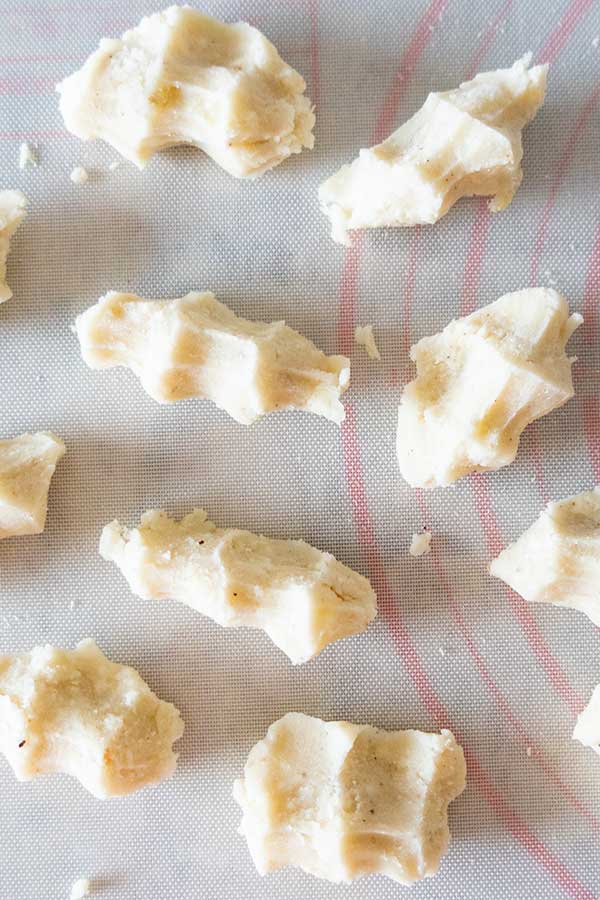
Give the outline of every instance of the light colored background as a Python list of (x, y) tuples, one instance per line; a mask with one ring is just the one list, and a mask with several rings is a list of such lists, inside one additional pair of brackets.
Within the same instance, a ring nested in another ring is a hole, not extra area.
[[(600, 678), (599, 632), (578, 613), (526, 605), (485, 574), (490, 556), (532, 522), (545, 502), (600, 482), (596, 305), (600, 276), (599, 198), (600, 6), (592, 0), (431, 0), (328, 2), (324, 0), (206, 0), (207, 12), (257, 24), (305, 77), (317, 108), (316, 146), (253, 184), (239, 183), (191, 148), (161, 153), (142, 175), (127, 163), (109, 173), (115, 153), (101, 145), (84, 145), (63, 130), (53, 84), (80, 65), (102, 36), (117, 35), (163, 4), (157, 0), (70, 2), (0, 0), (0, 187), (23, 189), (30, 200), (30, 215), (14, 240), (8, 273), (15, 297), (0, 309), (1, 436), (51, 427), (70, 448), (52, 483), (48, 524), (43, 536), (3, 541), (0, 547), (0, 647), (8, 653), (48, 641), (67, 646), (92, 635), (110, 657), (134, 665), (158, 693), (178, 705), (187, 725), (177, 774), (170, 782), (127, 799), (99, 802), (65, 776), (20, 785), (0, 760), (1, 900), (66, 899), (73, 879), (88, 874), (106, 900), (327, 900), (390, 900), (405, 889), (378, 877), (340, 888), (291, 870), (260, 879), (236, 830), (240, 817), (230, 791), (250, 748), (272, 721), (291, 709), (391, 727), (454, 728), (467, 749), (469, 787), (450, 812), (454, 840), (438, 877), (414, 888), (410, 897), (443, 900), (591, 898), (600, 894), (600, 760), (570, 739), (575, 716)], [(518, 459), (510, 469), (422, 497), (402, 483), (394, 458), (395, 416), (410, 342), (442, 328), (451, 317), (535, 282), (560, 287), (587, 322), (569, 345), (578, 356), (576, 400), (527, 431)], [(96, 554), (100, 528), (114, 516), (131, 525), (145, 508), (160, 506), (178, 515), (203, 504), (218, 522), (310, 541), (372, 577), (382, 612), (367, 634), (332, 646), (315, 661), (295, 670), (262, 634), (222, 629), (180, 605), (133, 599), (118, 571)], [(305, 414), (283, 413), (244, 429), (205, 401), (156, 406), (127, 370), (93, 373), (83, 365), (70, 326), (74, 318), (108, 289), (126, 289), (152, 298), (211, 288), (240, 315), (265, 320), (283, 318), (329, 352), (352, 350), (353, 382), (344, 429)], [(548, 99), (525, 137), (525, 182), (509, 210), (490, 219), (482, 201), (464, 201), (433, 229), (368, 233), (348, 252), (331, 242), (317, 203), (317, 186), (324, 177), (414, 113), (430, 90), (452, 88), (474, 71), (508, 64), (527, 50), (551, 64)], [(377, 365), (348, 343), (354, 324), (373, 322), (384, 360)], [(416, 562), (406, 555), (411, 533), (426, 523), (435, 531), (434, 554)], [(16, 162), (22, 138), (39, 146), (40, 166), (21, 173)], [(68, 172), (81, 163), (93, 173), (87, 186), (73, 186)]]

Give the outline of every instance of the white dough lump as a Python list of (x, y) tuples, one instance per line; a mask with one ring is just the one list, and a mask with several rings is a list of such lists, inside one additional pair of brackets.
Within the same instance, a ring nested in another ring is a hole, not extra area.
[(163, 301), (143, 299), (134, 295), (111, 292), (76, 319), (75, 327), (84, 361), (94, 370), (126, 365), (138, 376), (148, 394), (162, 404), (192, 397), (208, 398), (242, 424), (250, 424), (265, 413), (277, 410), (295, 408), (321, 415), (337, 423), (342, 421), (345, 413), (340, 397), (349, 385), (350, 363), (346, 357), (325, 355), (310, 341), (281, 322), (255, 323), (238, 317), (209, 293), (192, 292), (181, 298)]
[(573, 395), (571, 368), (573, 360), (565, 354), (565, 344), (583, 319), (577, 314), (569, 316), (567, 301), (553, 289), (535, 288), (508, 294), (469, 316), (452, 322), (439, 334), (424, 338), (411, 348), (411, 358), (417, 365), (417, 378), (404, 388), (398, 415), (397, 452), (401, 474), (411, 486), (428, 488), (447, 485), (472, 472), (496, 470), (515, 460), (521, 434), (527, 425), (566, 403)]
[(529, 54), (509, 68), (480, 74), (454, 90), (430, 94), (420, 110), (379, 145), (363, 150), (353, 164), (344, 166), (320, 186), (319, 194), (322, 211), (331, 219), (333, 240), (349, 244), (348, 229), (405, 226), (436, 223), (461, 197), (477, 195), (490, 196), (492, 212), (502, 210), (509, 205), (522, 180), (522, 129), (533, 119), (544, 99), (548, 66), (542, 65), (529, 69)]
[(167, 778), (175, 769), (177, 758), (171, 746), (183, 733), (183, 723), (176, 708), (155, 695), (134, 669), (109, 661), (91, 639), (81, 641), (73, 651), (47, 645), (34, 648), (29, 654), (0, 657), (0, 748), (20, 781), (30, 780), (39, 775), (61, 772), (73, 776), (97, 798), (129, 794), (150, 783)]
[(240, 832), (244, 836), (260, 875), (291, 865), (333, 882), (347, 882), (370, 873), (380, 873), (407, 885), (436, 873), (450, 840), (447, 816), (448, 805), (465, 789), (466, 768), (463, 753), (449, 730), (433, 735), (414, 730), (387, 732), (365, 725), (356, 725), (345, 722), (327, 722), (298, 713), (289, 713), (270, 727), (265, 738), (252, 748), (244, 769), (244, 778), (235, 783), (234, 796), (244, 812)]
[(257, 176), (314, 143), (312, 132), (315, 119), (309, 99), (304, 94), (306, 86), (302, 77), (281, 59), (275, 47), (258, 30), (244, 23), (226, 24), (186, 6), (174, 6), (143, 19), (137, 27), (126, 32), (120, 40), (104, 39), (82, 68), (59, 84), (60, 107), (67, 129), (84, 140), (103, 139), (141, 169), (157, 150), (185, 142), (199, 147), (231, 175), (241, 178)]
[(47, 512), (47, 500), (51, 480), (58, 462), (65, 454), (66, 448), (63, 442), (52, 433), (41, 432), (33, 434), (24, 434), (14, 438), (0, 441), (0, 539), (15, 535), (38, 534), (44, 530)]
[(573, 733), (573, 738), (577, 740), (583, 745), (592, 749), (598, 754), (600, 754), (600, 685), (598, 685), (593, 692), (589, 702), (585, 708), (579, 715)]
[(576, 609), (587, 614), (595, 625), (600, 626), (600, 488), (582, 493), (548, 505), (533, 525), (514, 543), (509, 546), (491, 563), (490, 574), (501, 579), (526, 600), (532, 602), (544, 602)]
[(100, 554), (120, 568), (134, 593), (144, 598), (175, 599), (206, 615), (224, 627), (246, 626), (262, 629), (293, 663), (306, 662), (335, 640), (362, 632), (376, 615), (376, 596), (367, 579), (338, 562), (334, 557), (303, 542), (271, 539), (234, 528), (220, 529), (210, 522), (204, 510), (196, 510), (177, 523), (159, 510), (145, 513), (138, 528), (127, 529), (115, 521), (104, 528), (100, 544)]
[(26, 214), (27, 200), (21, 192), (16, 190), (2, 190), (0, 194), (0, 304), (12, 297), (12, 292), (6, 282), (6, 265), (9, 252), (11, 238), (23, 220)]

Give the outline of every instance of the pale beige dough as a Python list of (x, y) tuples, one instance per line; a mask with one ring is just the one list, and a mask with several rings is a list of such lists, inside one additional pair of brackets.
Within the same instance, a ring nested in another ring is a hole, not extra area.
[(592, 749), (598, 754), (600, 754), (600, 684), (594, 690), (588, 704), (578, 717), (573, 733), (573, 738), (577, 740), (583, 745)]
[(376, 596), (367, 579), (338, 562), (334, 557), (303, 542), (271, 539), (234, 528), (217, 528), (202, 510), (195, 510), (179, 523), (158, 510), (145, 513), (138, 528), (127, 529), (115, 521), (104, 528), (100, 543), (100, 554), (120, 567), (134, 593), (145, 598), (178, 600), (226, 627), (245, 626), (262, 629), (293, 663), (306, 662), (335, 640), (362, 632), (376, 615)]
[(12, 292), (6, 282), (6, 265), (9, 252), (11, 238), (23, 220), (26, 214), (27, 200), (21, 192), (16, 190), (2, 190), (0, 194), (0, 304), (12, 297)]
[(585, 613), (595, 625), (600, 626), (600, 487), (548, 505), (531, 527), (515, 542), (509, 546), (491, 563), (490, 570), (492, 575), (501, 579), (526, 600), (532, 602), (544, 602), (560, 606), (573, 608)]
[(469, 316), (452, 322), (439, 334), (422, 339), (410, 351), (417, 368), (417, 378), (405, 387), (399, 408), (397, 438), (397, 455), (402, 475), (411, 486), (428, 488), (447, 485), (470, 473), (498, 469), (515, 460), (521, 434), (527, 425), (566, 403), (573, 395), (571, 368), (573, 360), (565, 354), (565, 344), (583, 319), (577, 314), (569, 316), (567, 301), (553, 289), (531, 288), (506, 295)]
[(47, 502), (50, 483), (57, 464), (66, 452), (66, 447), (58, 437), (48, 432), (40, 432), (33, 434), (27, 433), (14, 438), (0, 441), (0, 539), (15, 535), (38, 534), (44, 530), (47, 512)]
[(111, 292), (76, 319), (75, 327), (84, 361), (95, 370), (125, 365), (139, 377), (146, 392), (158, 402), (167, 403), (192, 397), (208, 398), (240, 423), (250, 424), (265, 413), (277, 410), (295, 408), (318, 414), (338, 423), (344, 419), (344, 408), (339, 398), (349, 385), (350, 363), (346, 357), (325, 355), (307, 339), (281, 322), (255, 323), (238, 317), (210, 293), (193, 292), (181, 298), (166, 301), (146, 300), (131, 294)]
[(187, 6), (173, 6), (143, 19), (137, 27), (124, 33), (121, 39), (103, 39), (83, 67), (58, 85), (61, 110), (67, 129), (84, 140), (103, 139), (141, 169), (157, 150), (184, 142), (199, 147), (232, 176), (254, 178), (306, 147), (312, 148), (315, 117), (309, 100), (304, 94), (306, 86), (302, 77), (281, 59), (275, 47), (260, 31), (244, 23), (226, 24)]
[(529, 54), (509, 68), (480, 74), (454, 90), (430, 94), (420, 110), (379, 145), (363, 150), (351, 165), (346, 165), (321, 185), (319, 195), (322, 211), (331, 219), (333, 240), (349, 245), (348, 231), (352, 229), (436, 223), (460, 197), (477, 195), (490, 196), (492, 212), (502, 210), (509, 205), (522, 180), (522, 129), (533, 119), (544, 99), (548, 66), (542, 65), (529, 69)]
[(21, 655), (0, 657), (0, 748), (19, 781), (28, 781), (40, 775), (60, 772), (73, 776), (94, 796), (102, 799), (132, 793), (148, 784), (168, 778), (175, 769), (177, 757), (171, 746), (183, 733), (183, 723), (175, 707), (157, 697), (134, 669), (109, 661), (91, 639), (80, 642), (74, 650), (64, 650), (46, 644)]
[(244, 812), (239, 833), (245, 836), (252, 857), (260, 875), (291, 865), (333, 882), (347, 882), (370, 873), (380, 873), (406, 885), (435, 874), (449, 845), (448, 806), (465, 788), (466, 768), (462, 750), (449, 730), (433, 735), (414, 730), (387, 732), (365, 725), (324, 721), (298, 713), (289, 713), (270, 727), (265, 738), (252, 748), (244, 769), (244, 777), (235, 783), (234, 796)]

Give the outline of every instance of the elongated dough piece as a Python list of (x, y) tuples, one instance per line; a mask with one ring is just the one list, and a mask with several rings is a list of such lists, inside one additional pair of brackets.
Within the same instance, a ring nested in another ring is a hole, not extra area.
[(162, 404), (192, 397), (208, 398), (242, 424), (250, 424), (265, 413), (282, 409), (295, 408), (319, 414), (339, 424), (345, 416), (340, 397), (349, 384), (350, 363), (346, 357), (325, 355), (307, 339), (281, 322), (268, 324), (251, 322), (238, 317), (209, 293), (192, 292), (181, 298), (167, 301), (145, 300), (134, 295), (111, 292), (77, 318), (75, 325), (84, 361), (95, 370), (125, 365), (138, 376), (148, 394)]
[(34, 648), (29, 654), (0, 657), (0, 751), (5, 755), (19, 781), (26, 781), (43, 774), (61, 772), (71, 775), (96, 797), (104, 798), (132, 793), (147, 784), (165, 779), (175, 770), (177, 757), (171, 746), (183, 733), (183, 724), (176, 708), (155, 695), (134, 669), (109, 661), (91, 639), (80, 642), (74, 650), (65, 650), (48, 645)]
[(138, 528), (127, 529), (115, 521), (104, 528), (100, 543), (100, 555), (118, 565), (134, 593), (145, 598), (176, 599), (225, 626), (246, 626), (263, 629), (278, 647), (296, 664), (309, 660), (334, 641), (363, 631), (376, 614), (376, 596), (367, 579), (338, 562), (334, 557), (303, 542), (271, 539), (233, 528), (221, 529), (208, 520), (204, 510), (195, 510), (178, 523), (163, 512), (151, 511), (145, 513)]
[(38, 534), (44, 530), (47, 511), (47, 501), (50, 483), (58, 462), (66, 452), (65, 444), (52, 433), (39, 432), (34, 434), (27, 433), (14, 438), (0, 441), (0, 539), (15, 535)]
[(529, 54), (509, 68), (480, 74), (457, 89), (439, 93), (430, 93), (422, 108), (382, 143), (369, 149), (363, 149), (352, 165), (346, 165), (321, 185), (319, 194), (322, 211), (331, 219), (333, 240), (349, 245), (348, 229), (434, 224), (462, 197), (476, 195), (491, 196), (491, 211), (500, 211), (509, 205), (522, 180), (522, 129), (533, 119), (544, 99), (546, 87), (547, 64), (528, 69), (531, 58)]
[(448, 730), (435, 735), (412, 730), (387, 732), (365, 725), (356, 725), (345, 722), (327, 722), (298, 713), (289, 713), (270, 727), (265, 738), (252, 748), (244, 769), (244, 778), (234, 784), (234, 796), (244, 812), (240, 831), (245, 837), (260, 875), (291, 864), (331, 882), (347, 882), (366, 874), (378, 872), (407, 885), (436, 873), (449, 843), (447, 805), (464, 790), (466, 773), (463, 751)]
[(490, 565), (490, 574), (501, 579), (529, 602), (544, 602), (576, 609), (587, 614), (594, 624), (600, 627), (600, 487), (593, 490), (550, 503), (530, 528), (515, 542), (506, 548)]
[(315, 117), (301, 76), (281, 59), (275, 47), (258, 30), (244, 23), (226, 24), (186, 6), (174, 6), (144, 18), (137, 27), (124, 33), (120, 40), (103, 39), (83, 67), (58, 85), (60, 107), (67, 129), (84, 140), (101, 138), (142, 169), (156, 151), (183, 142), (203, 149), (218, 164), (236, 178), (256, 177), (306, 147), (312, 148)]
[(509, 464), (515, 459), (521, 434), (527, 425), (566, 403), (573, 395), (571, 368), (573, 360), (565, 354), (565, 344), (583, 319), (577, 314), (569, 316), (567, 301), (553, 289), (535, 288), (508, 294), (465, 318), (453, 321), (440, 334), (422, 339), (410, 351), (417, 368), (417, 378), (404, 388), (398, 415), (397, 452), (401, 473), (409, 484), (427, 488), (447, 485), (472, 472), (494, 470)]
[(12, 298), (12, 292), (6, 282), (6, 265), (11, 238), (25, 217), (26, 213), (27, 200), (21, 192), (16, 190), (5, 190), (0, 192), (0, 304)]
[(594, 690), (588, 704), (585, 708), (579, 715), (573, 733), (573, 738), (577, 740), (583, 745), (592, 749), (598, 754), (600, 754), (600, 684)]

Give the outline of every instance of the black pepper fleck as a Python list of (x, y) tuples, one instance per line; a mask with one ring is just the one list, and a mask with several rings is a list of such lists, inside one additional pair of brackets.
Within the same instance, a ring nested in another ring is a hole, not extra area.
[(18, 747), (21, 748), (26, 744), (26, 740), (22, 740), (19, 744)]

